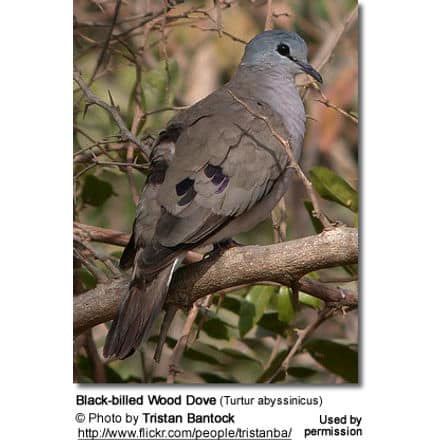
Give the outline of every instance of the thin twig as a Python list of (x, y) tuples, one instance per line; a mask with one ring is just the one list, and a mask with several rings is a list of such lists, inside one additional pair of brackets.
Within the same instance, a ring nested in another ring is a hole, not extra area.
[(309, 324), (306, 328), (302, 330), (296, 329), (297, 334), (298, 332), (298, 337), (294, 344), (290, 348), (286, 357), (280, 366), (266, 382), (270, 382), (277, 376), (281, 373), (287, 371), (290, 360), (300, 349), (304, 342), (307, 338), (312, 333), (326, 320), (333, 315), (334, 311), (326, 306), (323, 310), (319, 312), (317, 319)]
[[(244, 40), (228, 32), (223, 29), (221, 34), (225, 35), (235, 42), (238, 42), (245, 45), (248, 43)], [(198, 25), (194, 24), (193, 24), (189, 26), (189, 27), (197, 29), (201, 31), (210, 32), (218, 32), (218, 28), (204, 28)]]
[(142, 117), (144, 117), (162, 112), (171, 111), (181, 111), (186, 109), (191, 106), (187, 105), (185, 106), (170, 106), (152, 110), (145, 112), (144, 113)]
[(122, 162), (110, 161), (112, 162), (106, 161), (99, 161), (95, 159), (91, 159), (91, 162), (99, 166), (115, 166), (120, 167), (133, 168), (141, 170), (148, 170), (149, 166), (144, 164), (140, 164), (127, 162)]
[[(74, 232), (74, 236), (79, 236), (83, 240), (87, 240), (105, 243), (125, 247), (128, 243), (130, 235), (123, 232), (113, 230), (96, 226), (84, 224), (75, 221), (73, 225)], [(203, 255), (194, 251), (188, 251), (185, 256), (184, 263), (189, 264), (201, 261), (203, 259)]]
[(127, 246), (130, 236), (130, 235), (125, 233), (104, 228), (96, 226), (83, 224), (78, 222), (73, 222), (73, 228), (74, 236), (80, 236), (83, 240), (86, 239), (99, 242), (121, 246)]
[(221, 5), (219, 0), (214, 0), (215, 9), (216, 13), (216, 26), (219, 38), (220, 37), (222, 37), (223, 29), (223, 25), (222, 12)]
[[(80, 27), (107, 27), (111, 26), (111, 24), (106, 22), (98, 22), (84, 21), (80, 21), (76, 20), (74, 26), (75, 28)], [(116, 22), (116, 26), (118, 26), (122, 24), (142, 19), (144, 19), (151, 16), (153, 12), (148, 12), (146, 13), (134, 15), (121, 19)]]
[(76, 180), (88, 171), (93, 168), (97, 165), (96, 163), (92, 163), (92, 164), (86, 167), (79, 172), (73, 176), (74, 180)]
[(91, 329), (89, 329), (86, 334), (86, 340), (84, 346), (87, 356), (90, 361), (92, 365), (93, 373), (93, 379), (95, 383), (106, 383), (107, 381), (105, 367), (105, 365), (98, 353), (95, 342), (94, 342)]
[(147, 364), (147, 353), (144, 347), (145, 346), (142, 346), (139, 351), (140, 359), (142, 374), (143, 383), (149, 383), (151, 378), (151, 368), (149, 371)]
[(122, 1), (120, 0), (116, 0), (116, 4), (111, 24), (98, 59), (92, 74), (88, 82), (88, 88), (92, 84), (95, 77), (104, 59), (105, 55), (110, 43), (112, 35), (118, 16), (120, 8)]
[(73, 249), (74, 253), (74, 257), (78, 259), (94, 276), (99, 283), (106, 283), (108, 280), (108, 278), (104, 272), (99, 269), (84, 256), (78, 249), (75, 248)]
[(264, 29), (265, 31), (272, 30), (273, 28), (273, 17), (272, 0), (267, 0), (267, 11), (266, 16)]
[(182, 335), (179, 339), (176, 345), (170, 358), (168, 375), (167, 379), (167, 383), (174, 383), (176, 375), (183, 372), (182, 371), (179, 365), (182, 356), (188, 341), (189, 335), (191, 331), (194, 322), (197, 316), (198, 312), (198, 307), (196, 303), (194, 303), (190, 312), (186, 320), (182, 330)]
[(84, 240), (77, 236), (74, 236), (74, 242), (78, 243), (81, 246), (89, 252), (96, 260), (100, 261), (107, 267), (114, 277), (118, 277), (121, 275), (121, 271), (115, 266), (108, 255), (101, 253), (97, 251)]
[(320, 92), (323, 97), (322, 99), (316, 99), (314, 100), (321, 103), (327, 107), (335, 110), (341, 114), (349, 119), (356, 124), (360, 123), (359, 122), (358, 118), (350, 113), (342, 109), (329, 101), (329, 99), (323, 94), (321, 90), (320, 91)]
[(326, 34), (327, 36), (324, 42), (313, 58), (312, 63), (318, 71), (321, 71), (324, 66), (328, 62), (332, 55), (341, 38), (351, 27), (356, 21), (358, 17), (358, 5), (356, 5), (354, 9), (350, 12), (347, 15), (342, 21), (342, 23), (331, 32)]
[[(358, 18), (358, 4), (344, 19), (341, 24), (332, 31), (326, 34), (326, 38), (311, 61), (311, 64), (315, 67), (318, 72), (320, 72), (330, 59), (335, 49), (343, 35), (348, 31)], [(318, 87), (315, 80), (311, 80), (306, 83), (301, 85), (304, 89), (301, 94), (301, 98), (305, 99), (310, 86)]]
[(146, 14), (144, 19), (143, 19), (137, 24), (128, 29), (125, 30), (114, 36), (114, 37), (120, 39), (118, 38), (124, 37), (148, 23), (152, 22), (156, 23), (162, 18), (163, 14), (165, 14), (172, 8), (167, 2), (167, 6), (161, 10), (156, 13), (150, 13)]
[[(140, 125), (144, 114), (141, 103), (142, 87), (142, 68), (143, 56), (147, 39), (151, 29), (158, 20), (166, 20), (168, 8), (168, 4), (165, 2), (163, 11), (166, 11), (154, 19), (145, 23), (143, 31), (142, 44), (141, 48), (137, 53), (133, 53), (136, 74), (135, 93), (135, 104), (131, 130), (132, 133), (136, 134), (139, 130)], [(139, 193), (136, 186), (131, 166), (127, 167), (127, 177), (134, 204), (137, 205), (139, 201)], [(129, 143), (127, 150), (127, 162), (132, 163), (134, 162), (134, 147), (133, 143)]]
[(81, 163), (88, 162), (91, 158), (95, 158), (102, 154), (111, 159), (112, 159), (109, 153), (113, 151), (118, 151), (124, 148), (123, 144), (119, 144), (109, 140), (110, 141), (99, 141), (92, 144), (86, 147), (81, 148), (73, 153), (73, 159), (75, 163)]
[(140, 149), (146, 153), (148, 158), (150, 154), (149, 150), (145, 151), (147, 147), (128, 129), (119, 112), (117, 108), (113, 105), (108, 104), (93, 94), (83, 80), (79, 72), (75, 69), (73, 73), (74, 79), (80, 87), (84, 92), (87, 98), (89, 104), (95, 104), (104, 109), (109, 113), (119, 128), (121, 134), (122, 140), (126, 141), (128, 140), (137, 145)]
[[(208, 319), (208, 315), (207, 313), (203, 313), (199, 322), (198, 325), (197, 331), (191, 344), (195, 342), (198, 338), (201, 330), (202, 330), (203, 326)], [(205, 298), (199, 309), (206, 312), (212, 304), (214, 298), (214, 294), (211, 294), (206, 297)]]
[(280, 334), (277, 334), (270, 356), (266, 364), (265, 370), (266, 369), (272, 364), (272, 363), (279, 351), (280, 346), (282, 338)]
[(272, 226), (274, 233), (274, 242), (278, 243), (286, 240), (287, 234), (287, 213), (285, 200), (285, 196), (283, 196), (278, 203), (277, 207), (272, 211), (271, 215), (272, 221)]
[(188, 345), (192, 345), (198, 337), (200, 329), (204, 321), (203, 317), (194, 339), (190, 343), (189, 339), (190, 333), (198, 314), (199, 308), (208, 308), (212, 302), (213, 295), (211, 294), (193, 304), (192, 308), (184, 324), (182, 332), (183, 334), (179, 339), (170, 358), (169, 365), (169, 371), (167, 379), (167, 383), (174, 383), (176, 375), (183, 372), (179, 366), (185, 349)]

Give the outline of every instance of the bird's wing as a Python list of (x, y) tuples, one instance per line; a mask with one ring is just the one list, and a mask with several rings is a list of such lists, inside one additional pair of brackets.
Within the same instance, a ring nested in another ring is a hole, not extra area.
[[(175, 145), (175, 153), (170, 162), (157, 194), (157, 200), (163, 210), (158, 221), (154, 236), (153, 244), (145, 249), (144, 264), (157, 270), (161, 260), (165, 260), (170, 248), (194, 247), (204, 241), (232, 219), (248, 211), (259, 201), (269, 193), (276, 181), (284, 171), (288, 161), (288, 157), (282, 145), (273, 135), (266, 122), (247, 110), (228, 94), (223, 93), (222, 97), (213, 96), (216, 107), (204, 102), (194, 108), (190, 116), (184, 115), (178, 120), (173, 120), (172, 124), (183, 124)], [(249, 102), (249, 107), (266, 117), (281, 136), (286, 134), (277, 114), (263, 103)]]
[(157, 199), (158, 191), (164, 180), (166, 171), (175, 151), (175, 143), (180, 134), (181, 130), (177, 125), (171, 124), (165, 130), (161, 132), (152, 150), (150, 158), (151, 164), (149, 177), (148, 176), (136, 209), (136, 216), (133, 224), (131, 237), (120, 259), (120, 268), (127, 269), (133, 266), (137, 251), (149, 245), (152, 241), (158, 221), (162, 213), (162, 209)]

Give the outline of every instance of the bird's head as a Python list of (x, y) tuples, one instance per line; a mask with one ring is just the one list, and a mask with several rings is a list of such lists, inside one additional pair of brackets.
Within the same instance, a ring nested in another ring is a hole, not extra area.
[(241, 62), (242, 65), (251, 65), (255, 66), (270, 65), (271, 67), (282, 66), (290, 73), (294, 76), (299, 73), (303, 72), (309, 75), (322, 84), (322, 76), (308, 63), (307, 56), (307, 47), (305, 42), (297, 33), (278, 30), (272, 30), (263, 32), (254, 37), (246, 46), (244, 55)]

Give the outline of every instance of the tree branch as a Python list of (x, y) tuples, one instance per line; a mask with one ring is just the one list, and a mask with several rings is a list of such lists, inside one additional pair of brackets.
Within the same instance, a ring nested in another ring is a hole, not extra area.
[(88, 225), (73, 221), (73, 231), (74, 235), (81, 236), (92, 241), (94, 241), (121, 246), (126, 246), (129, 240), (130, 235), (123, 232), (116, 231), (96, 226)]
[(76, 69), (74, 69), (73, 76), (74, 79), (86, 96), (89, 105), (94, 104), (104, 109), (108, 112), (115, 122), (120, 130), (121, 136), (123, 140), (128, 140), (139, 147), (141, 151), (145, 153), (148, 158), (150, 153), (150, 152), (146, 145), (145, 145), (128, 129), (119, 112), (116, 107), (105, 102), (92, 93), (91, 91), (85, 83), (80, 74)]
[[(74, 238), (77, 237), (83, 240), (93, 241), (125, 247), (129, 243), (130, 234), (105, 228), (81, 223), (74, 221), (73, 224), (73, 230)], [(187, 251), (184, 261), (187, 264), (197, 262), (203, 259), (203, 255), (193, 251)]]
[(326, 38), (321, 45), (319, 49), (312, 60), (312, 65), (316, 66), (316, 68), (319, 72), (324, 67), (331, 57), (335, 49), (343, 35), (351, 28), (358, 18), (358, 10), (359, 6), (357, 4), (353, 9), (342, 21), (339, 25), (330, 32), (327, 33)]
[[(355, 228), (339, 227), (320, 234), (282, 243), (266, 246), (254, 246), (238, 247), (227, 250), (217, 258), (209, 258), (193, 264), (185, 266), (175, 272), (168, 294), (167, 305), (176, 305), (182, 308), (188, 308), (198, 299), (210, 294), (243, 284), (270, 281), (289, 286), (309, 272), (340, 265), (357, 263), (358, 257), (358, 232)], [(95, 325), (113, 319), (128, 285), (128, 279), (120, 279), (115, 281), (99, 284), (96, 288), (74, 297), (74, 332), (78, 334)], [(325, 301), (336, 302), (343, 307), (354, 308), (357, 304), (357, 297), (348, 291), (320, 285), (320, 289), (314, 288), (314, 282), (299, 280), (300, 289)]]
[(121, 0), (117, 0), (115, 6), (112, 20), (105, 40), (98, 59), (92, 74), (89, 80), (88, 84), (89, 88), (93, 82), (95, 77), (98, 72), (99, 68), (100, 68), (105, 56), (105, 54), (109, 46), (113, 32), (115, 27), (119, 12), (122, 1)]

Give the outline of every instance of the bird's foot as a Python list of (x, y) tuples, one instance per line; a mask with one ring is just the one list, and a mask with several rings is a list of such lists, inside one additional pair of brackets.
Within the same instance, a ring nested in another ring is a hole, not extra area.
[(218, 256), (228, 249), (235, 247), (240, 247), (245, 245), (236, 241), (232, 239), (226, 239), (213, 244), (213, 249), (204, 255), (204, 259), (213, 258)]
[(337, 220), (333, 220), (335, 221), (330, 221), (330, 223), (323, 228), (323, 232), (327, 232), (335, 229), (341, 227), (345, 226), (345, 224), (344, 223)]
[(224, 250), (235, 247), (241, 247), (245, 246), (245, 245), (236, 241), (232, 239), (226, 239), (224, 240), (223, 240), (218, 243), (214, 244), (214, 246), (217, 246)]

